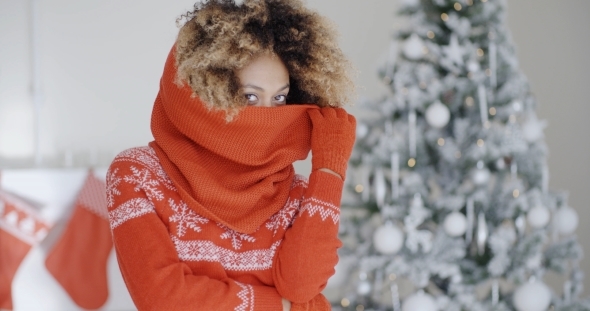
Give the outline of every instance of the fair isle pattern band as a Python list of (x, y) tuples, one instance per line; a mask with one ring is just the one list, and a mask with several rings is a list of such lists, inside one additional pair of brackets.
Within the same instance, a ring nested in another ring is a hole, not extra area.
[(106, 193), (106, 184), (102, 181), (97, 178), (91, 170), (88, 175), (81, 191), (78, 197), (76, 204), (88, 210), (94, 214), (108, 221), (109, 214), (108, 216)]
[(235, 308), (234, 311), (253, 311), (254, 309), (254, 291), (252, 286), (248, 284), (244, 284), (236, 281), (236, 283), (240, 288), (241, 286), (241, 290), (237, 295), (242, 301), (242, 303)]
[(131, 219), (136, 218), (149, 213), (155, 213), (155, 208), (152, 202), (145, 198), (134, 198), (120, 205), (116, 208), (108, 213), (111, 229), (114, 229), (127, 221)]
[(293, 189), (296, 187), (300, 187), (307, 188), (308, 186), (308, 180), (306, 177), (302, 175), (296, 174), (294, 177), (293, 183), (292, 184), (291, 189)]
[(35, 209), (19, 198), (7, 192), (0, 190), (0, 230), (3, 230), (27, 244), (34, 245), (42, 241), (47, 235), (51, 225), (43, 220)]
[(340, 208), (333, 204), (311, 197), (312, 198), (307, 198), (302, 201), (299, 215), (303, 215), (306, 211), (311, 218), (318, 212), (323, 222), (329, 217), (333, 220), (334, 224), (339, 223), (340, 213)]
[(210, 241), (202, 240), (180, 240), (175, 236), (171, 236), (180, 259), (184, 261), (194, 261), (217, 262), (221, 264), (225, 270), (234, 271), (253, 271), (266, 270), (272, 267), (273, 258), (282, 240), (276, 242), (268, 249), (260, 249), (241, 252), (236, 252), (219, 246)]

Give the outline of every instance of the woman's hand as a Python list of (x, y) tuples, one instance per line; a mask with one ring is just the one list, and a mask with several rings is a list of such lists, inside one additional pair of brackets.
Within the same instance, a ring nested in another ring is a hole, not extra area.
[(345, 178), (347, 165), (355, 142), (356, 119), (342, 108), (326, 107), (318, 109), (309, 109), (308, 113), (311, 119), (313, 127), (311, 140), (312, 162), (312, 171), (323, 169), (335, 172), (343, 179)]
[(291, 302), (287, 300), (284, 298), (282, 298), (283, 311), (290, 311), (291, 309)]

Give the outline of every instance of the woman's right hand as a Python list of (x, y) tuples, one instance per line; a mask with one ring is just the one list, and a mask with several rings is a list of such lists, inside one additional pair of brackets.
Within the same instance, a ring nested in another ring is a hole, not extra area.
[(291, 302), (287, 300), (284, 298), (282, 298), (283, 311), (290, 311), (291, 309)]
[(342, 108), (328, 107), (324, 107), (319, 109), (311, 109), (307, 111), (312, 123), (311, 143), (312, 161), (312, 171), (320, 169), (327, 169), (336, 173), (344, 180), (347, 166), (355, 141), (356, 119)]

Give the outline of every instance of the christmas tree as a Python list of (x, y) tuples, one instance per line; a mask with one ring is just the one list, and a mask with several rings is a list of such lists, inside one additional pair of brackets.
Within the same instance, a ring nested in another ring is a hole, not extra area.
[[(543, 134), (544, 123), (535, 114), (536, 102), (530, 91), (526, 77), (519, 70), (515, 50), (505, 23), (506, 2), (501, 0), (403, 0), (400, 15), (407, 18), (407, 26), (396, 33), (388, 59), (378, 74), (392, 92), (378, 100), (363, 103), (364, 117), (359, 119), (356, 147), (351, 158), (349, 188), (358, 195), (349, 214), (343, 214), (340, 233), (344, 245), (340, 254), (341, 259), (326, 291), (336, 310), (452, 311), (467, 310), (508, 310), (531, 311), (556, 310), (590, 310), (590, 302), (580, 299), (583, 275), (579, 268), (582, 251), (574, 235), (578, 220), (576, 212), (568, 206), (566, 194), (548, 190), (547, 148)], [(558, 292), (546, 285), (545, 275), (549, 270), (562, 274), (565, 282)]]

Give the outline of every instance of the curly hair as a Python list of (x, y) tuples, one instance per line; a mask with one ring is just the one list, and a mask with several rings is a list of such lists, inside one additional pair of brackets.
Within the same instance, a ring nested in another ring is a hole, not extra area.
[(194, 10), (182, 15), (177, 22), (185, 21), (179, 32), (176, 44), (176, 64), (178, 71), (176, 83), (180, 85), (187, 83), (198, 97), (203, 100), (208, 108), (225, 111), (229, 122), (246, 104), (245, 100), (240, 94), (240, 86), (236, 72), (247, 65), (253, 57), (262, 53), (272, 53), (277, 55), (287, 67), (290, 78), (290, 90), (286, 104), (312, 103), (322, 107), (330, 106), (339, 107), (349, 102), (354, 94), (355, 90), (351, 77), (353, 67), (338, 46), (335, 28), (329, 20), (306, 8), (300, 0), (246, 0), (241, 4), (236, 4), (234, 0), (206, 0), (194, 5)]

